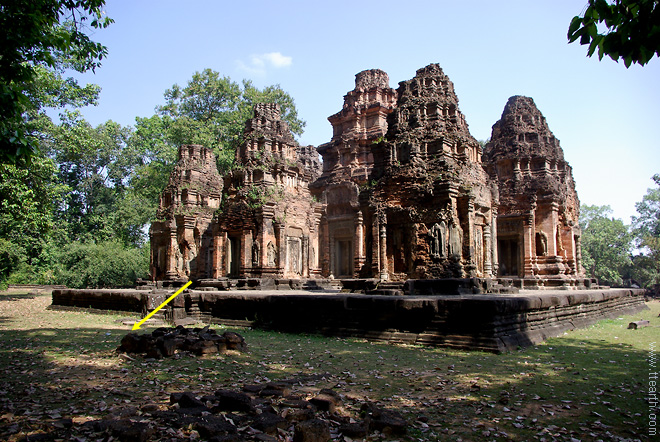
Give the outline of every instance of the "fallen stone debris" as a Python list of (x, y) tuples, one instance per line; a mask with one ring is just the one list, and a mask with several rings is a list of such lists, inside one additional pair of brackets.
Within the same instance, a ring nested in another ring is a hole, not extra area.
[(349, 441), (397, 438), (407, 434), (409, 424), (399, 412), (383, 408), (373, 403), (348, 398), (332, 389), (325, 388), (317, 391), (302, 391), (299, 378), (255, 385), (246, 385), (239, 391), (220, 389), (211, 394), (200, 394), (189, 391), (171, 393), (169, 404), (146, 403), (139, 407), (130, 407), (112, 412), (104, 418), (75, 424), (71, 419), (61, 419), (49, 433), (32, 434), (25, 440), (114, 440), (125, 442), (200, 440), (215, 442), (253, 441), (270, 442), (284, 441), (305, 442)]
[(233, 332), (228, 332), (218, 335), (216, 330), (209, 327), (188, 329), (183, 326), (178, 326), (174, 328), (161, 327), (156, 329), (151, 333), (140, 334), (136, 333), (130, 333), (124, 336), (117, 351), (121, 353), (136, 354), (145, 354), (147, 358), (159, 359), (173, 356), (178, 351), (186, 351), (200, 356), (209, 354), (222, 353), (228, 350), (247, 351), (248, 345), (240, 334)]

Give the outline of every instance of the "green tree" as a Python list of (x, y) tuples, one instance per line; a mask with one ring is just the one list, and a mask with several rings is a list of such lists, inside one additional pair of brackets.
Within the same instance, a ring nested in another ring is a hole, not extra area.
[(199, 144), (215, 149), (219, 157), (218, 164), (222, 172), (232, 168), (236, 148), (242, 141), (245, 121), (252, 117), (253, 106), (257, 103), (274, 102), (280, 105), (283, 120), (287, 122), (293, 133), (298, 135), (302, 134), (305, 123), (299, 119), (293, 98), (281, 89), (280, 85), (270, 86), (260, 90), (249, 81), (244, 80), (242, 86), (234, 82), (228, 77), (221, 77), (219, 73), (210, 69), (200, 72), (196, 72), (185, 88), (175, 85), (165, 92), (165, 104), (156, 108), (161, 117), (166, 131), (168, 143), (177, 146), (184, 144)]
[(587, 53), (590, 58), (598, 49), (598, 56), (600, 61), (606, 54), (615, 61), (623, 58), (625, 66), (629, 67), (632, 63), (646, 64), (656, 55), (660, 55), (660, 0), (615, 0), (611, 2), (604, 0), (588, 0), (588, 4), (582, 16), (575, 16), (571, 21), (568, 32), (569, 44), (580, 39), (580, 44), (589, 46)]
[(132, 237), (141, 239), (133, 242), (135, 244), (141, 243), (144, 239), (145, 227), (154, 220), (158, 206), (160, 194), (167, 184), (171, 172), (177, 160), (177, 147), (167, 142), (163, 121), (160, 116), (155, 115), (150, 118), (137, 118), (135, 127), (119, 160), (125, 165), (128, 185), (121, 199), (118, 203), (117, 212), (121, 221), (127, 224), (124, 230), (132, 232)]
[(582, 262), (589, 276), (596, 279), (601, 283), (612, 285), (621, 285), (623, 281), (623, 275), (631, 262), (632, 238), (628, 228), (621, 220), (611, 217), (612, 209), (608, 206), (595, 206), (583, 205), (581, 209), (580, 224), (582, 231)]
[(26, 167), (19, 167), (13, 164), (0, 164), (0, 283), (22, 265), (31, 266), (33, 262), (42, 252), (51, 235), (54, 225), (53, 212), (59, 201), (61, 201), (67, 188), (59, 183), (56, 174), (56, 166), (52, 160), (36, 156)]
[[(64, 203), (64, 196), (70, 189), (58, 179), (58, 166), (53, 159), (42, 155), (29, 156), (23, 155), (7, 157), (4, 150), (0, 155), (0, 237), (3, 241), (3, 248), (11, 251), (14, 257), (21, 257), (18, 261), (12, 259), (7, 261), (10, 265), (3, 266), (5, 277), (18, 271), (29, 276), (40, 263), (43, 255), (54, 235), (60, 237), (62, 224), (55, 222), (55, 215)], [(31, 141), (44, 153), (55, 145), (57, 128), (47, 113), (48, 109), (60, 109), (70, 106), (77, 107), (96, 103), (99, 91), (99, 87), (92, 85), (81, 87), (71, 79), (63, 77), (62, 73), (50, 68), (38, 65), (33, 67), (33, 81), (25, 84), (23, 90), (31, 104), (22, 115), (22, 128), (31, 134)]]
[(633, 257), (634, 264), (631, 270), (631, 277), (640, 282), (643, 286), (648, 287), (654, 284), (660, 284), (660, 174), (656, 174), (652, 178), (657, 187), (648, 189), (641, 202), (636, 203), (636, 209), (639, 215), (633, 217), (632, 230), (637, 247), (641, 249), (642, 253)]
[(109, 121), (94, 128), (76, 112), (64, 112), (62, 123), (54, 129), (54, 139), (47, 152), (56, 162), (59, 169), (58, 174), (60, 179), (70, 190), (56, 213), (58, 221), (67, 228), (69, 241), (86, 241), (92, 239), (100, 241), (116, 238), (121, 239), (123, 243), (136, 245), (143, 242), (143, 235), (140, 231), (142, 225), (137, 226), (129, 215), (133, 212), (122, 206), (122, 202), (131, 203), (125, 198), (129, 191), (129, 184), (135, 168), (132, 159), (124, 155), (128, 141), (132, 134), (132, 129), (122, 127), (116, 123)]
[[(14, 163), (21, 159), (29, 160), (39, 148), (39, 135), (33, 131), (33, 126), (29, 124), (30, 114), (38, 113), (44, 103), (40, 100), (45, 95), (36, 93), (43, 85), (39, 84), (40, 70), (47, 69), (59, 76), (65, 68), (83, 72), (96, 69), (108, 52), (104, 46), (91, 40), (87, 34), (92, 30), (107, 27), (113, 20), (103, 16), (102, 8), (106, 0), (0, 0), (0, 28), (4, 30), (0, 35), (0, 162)], [(69, 87), (81, 89), (74, 80), (69, 79)]]
[(77, 288), (134, 287), (137, 279), (147, 277), (149, 269), (149, 247), (136, 248), (128, 247), (118, 241), (108, 240), (102, 241), (74, 242), (67, 244), (55, 252), (51, 269), (50, 282)]

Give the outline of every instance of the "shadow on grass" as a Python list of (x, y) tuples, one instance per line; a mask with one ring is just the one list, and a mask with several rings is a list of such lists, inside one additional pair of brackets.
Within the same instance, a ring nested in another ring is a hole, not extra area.
[(330, 387), (344, 396), (347, 406), (371, 400), (403, 414), (411, 424), (409, 435), (424, 440), (443, 440), (461, 437), (465, 440), (529, 440), (535, 436), (558, 440), (609, 440), (612, 435), (646, 440), (648, 406), (644, 398), (648, 383), (647, 352), (625, 345), (614, 345), (603, 341), (565, 337), (552, 340), (547, 344), (508, 354), (494, 354), (412, 346), (399, 346), (355, 340), (238, 329), (250, 346), (250, 353), (197, 358), (187, 355), (150, 362), (141, 357), (131, 360), (120, 357), (114, 352), (126, 330), (95, 328), (41, 328), (26, 330), (0, 330), (0, 416), (0, 438), (46, 429), (61, 417), (86, 416), (100, 419), (110, 413), (133, 412), (143, 404), (153, 402), (165, 406), (172, 391), (192, 391), (199, 395), (212, 394), (218, 388), (240, 390), (243, 385), (285, 379), (301, 379), (297, 394), (308, 395)]
[(6, 294), (0, 294), (0, 302), (3, 301), (14, 301), (25, 300), (34, 299), (38, 296), (45, 296), (43, 295), (30, 294), (14, 293), (10, 293)]

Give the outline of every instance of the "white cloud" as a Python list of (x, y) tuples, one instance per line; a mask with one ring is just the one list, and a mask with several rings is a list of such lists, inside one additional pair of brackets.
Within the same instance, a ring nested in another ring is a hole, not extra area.
[(239, 69), (251, 74), (260, 75), (265, 75), (268, 68), (272, 67), (278, 69), (288, 67), (292, 65), (292, 57), (282, 55), (280, 52), (273, 52), (257, 55), (251, 55), (249, 63), (246, 63), (240, 60), (237, 63)]
[(271, 53), (263, 54), (261, 57), (271, 63), (273, 67), (280, 68), (287, 67), (292, 64), (292, 57), (285, 56), (278, 52), (273, 52)]

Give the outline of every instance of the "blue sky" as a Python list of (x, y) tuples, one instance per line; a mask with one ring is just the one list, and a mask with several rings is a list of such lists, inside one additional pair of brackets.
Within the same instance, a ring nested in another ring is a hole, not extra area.
[(465, 114), (472, 135), (481, 140), (487, 139), (509, 96), (524, 95), (533, 97), (563, 149), (573, 171), (582, 204), (612, 205), (614, 216), (627, 222), (636, 213), (634, 206), (652, 185), (651, 176), (660, 172), (660, 61), (656, 58), (644, 67), (627, 68), (608, 59), (586, 58), (586, 47), (567, 43), (566, 34), (571, 18), (582, 12), (587, 0), (519, 1), (351, 1), (335, 0), (331, 2), (254, 0), (250, 2), (199, 0), (182, 1), (159, 0), (107, 0), (106, 12), (116, 23), (92, 36), (107, 46), (110, 54), (96, 74), (85, 74), (81, 80), (101, 85), (100, 105), (82, 112), (94, 126), (110, 119), (124, 125), (133, 125), (135, 118), (152, 116), (156, 106), (163, 103), (163, 93), (175, 83), (184, 86), (194, 72), (210, 68), (236, 81), (249, 78), (259, 87), (278, 84), (295, 98), (300, 117), (308, 123), (299, 143), (316, 145), (329, 141), (333, 132), (326, 118), (341, 109), (344, 95), (354, 88), (355, 73), (376, 67), (389, 73), (391, 87), (414, 76), (417, 69), (438, 62), (455, 85), (461, 111)]

